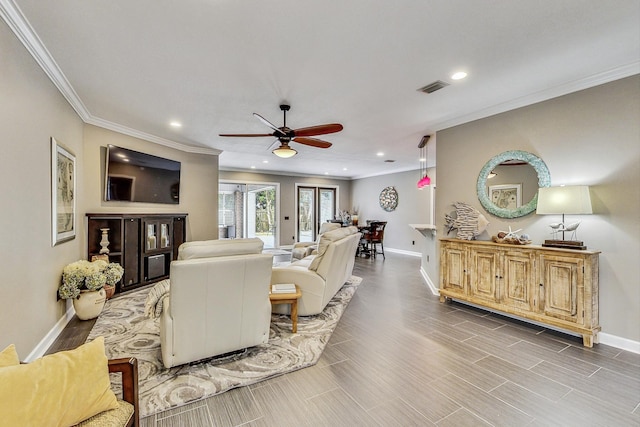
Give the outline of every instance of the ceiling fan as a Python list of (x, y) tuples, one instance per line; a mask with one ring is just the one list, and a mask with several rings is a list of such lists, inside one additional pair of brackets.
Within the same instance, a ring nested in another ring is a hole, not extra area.
[(342, 131), (343, 125), (336, 123), (320, 125), (296, 129), (292, 129), (286, 126), (286, 112), (290, 110), (290, 105), (284, 104), (279, 106), (283, 112), (284, 118), (282, 127), (277, 127), (256, 112), (252, 114), (269, 127), (275, 131), (269, 134), (219, 134), (219, 136), (226, 137), (266, 137), (271, 136), (277, 138), (281, 145), (272, 151), (276, 155), (283, 158), (288, 158), (297, 154), (297, 151), (289, 146), (290, 141), (309, 146), (325, 149), (331, 147), (332, 143), (315, 138), (311, 138), (311, 136), (323, 135)]

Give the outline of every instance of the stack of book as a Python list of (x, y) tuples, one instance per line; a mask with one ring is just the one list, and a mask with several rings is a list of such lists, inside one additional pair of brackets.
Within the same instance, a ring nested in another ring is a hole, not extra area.
[(295, 293), (296, 291), (295, 284), (273, 284), (271, 288), (271, 293), (277, 293), (281, 294), (286, 293)]

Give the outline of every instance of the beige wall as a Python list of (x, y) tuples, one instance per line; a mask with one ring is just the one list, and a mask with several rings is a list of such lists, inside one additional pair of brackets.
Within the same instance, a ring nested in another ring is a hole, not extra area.
[[(11, 343), (15, 343), (20, 356), (24, 359), (64, 313), (64, 302), (56, 302), (56, 294), (62, 266), (82, 256), (84, 252), (82, 229), (75, 240), (51, 247), (51, 160), (50, 137), (54, 137), (77, 157), (77, 172), (79, 177), (84, 173), (83, 156), (82, 122), (77, 115), (3, 21), (0, 28), (0, 137), (3, 166), (0, 170), (0, 193), (2, 197), (2, 208), (0, 212), (0, 269), (2, 276), (0, 283), (0, 349)], [(85, 193), (84, 182), (79, 178), (76, 195), (81, 199)]]
[[(56, 301), (56, 294), (64, 264), (86, 257), (86, 212), (188, 212), (187, 239), (209, 239), (217, 237), (217, 203), (218, 157), (214, 155), (190, 154), (85, 124), (3, 22), (0, 27), (0, 138), (3, 166), (0, 170), (0, 189), (3, 202), (0, 211), (0, 245), (2, 255), (0, 259), (0, 349), (13, 342), (23, 360), (30, 354), (47, 350), (36, 346), (46, 342), (48, 333), (53, 332), (69, 307), (67, 301)], [(103, 201), (104, 154), (101, 149), (108, 144), (118, 145), (182, 162), (181, 201), (179, 205), (137, 204)], [(77, 187), (76, 192), (77, 208), (76, 239), (51, 247), (51, 158), (50, 139), (52, 135), (76, 156)]]
[(436, 218), (439, 235), (443, 236), (443, 220), (445, 213), (452, 211), (452, 201), (468, 202), (486, 215), (490, 222), (488, 231), (478, 238), (487, 241), (500, 230), (522, 228), (538, 244), (550, 236), (548, 224), (561, 219), (533, 213), (522, 218), (507, 220), (492, 216), (481, 207), (475, 192), (477, 174), (491, 157), (504, 151), (517, 149), (533, 153), (542, 158), (550, 170), (552, 185), (571, 184), (585, 184), (591, 186), (594, 215), (567, 218), (567, 221), (582, 221), (577, 235), (590, 249), (602, 251), (600, 258), (600, 321), (603, 333), (640, 342), (640, 77), (635, 76), (438, 132), (437, 166), (438, 172), (438, 187), (436, 199)]
[[(83, 201), (84, 212), (92, 212), (187, 213), (187, 240), (204, 240), (217, 238), (218, 212), (217, 207), (218, 155), (193, 154), (149, 142), (91, 125), (85, 125), (84, 130), (85, 148), (84, 152), (86, 197)], [(181, 177), (180, 200), (179, 205), (164, 204), (120, 202), (104, 201), (105, 152), (108, 144), (114, 145), (181, 162)]]
[[(290, 176), (270, 174), (232, 171), (220, 171), (220, 181), (255, 183), (259, 182), (280, 183), (280, 210), (279, 214), (280, 224), (280, 246), (292, 245), (295, 241), (295, 225), (296, 209), (295, 198), (296, 184), (301, 184), (315, 186), (339, 186), (338, 198), (338, 209), (343, 210), (350, 210), (351, 188), (351, 182), (347, 180), (334, 179), (317, 177)], [(285, 215), (289, 217), (289, 221), (284, 219)]]

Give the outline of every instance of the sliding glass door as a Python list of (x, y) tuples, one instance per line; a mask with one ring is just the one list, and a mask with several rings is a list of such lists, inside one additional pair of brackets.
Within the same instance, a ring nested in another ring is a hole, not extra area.
[(310, 242), (315, 241), (321, 223), (334, 219), (336, 211), (336, 188), (317, 187), (307, 186), (297, 186), (297, 241), (304, 242)]
[(218, 203), (219, 215), (219, 238), (235, 238), (256, 237), (263, 240), (265, 249), (277, 247), (279, 243), (278, 234), (278, 217), (277, 213), (278, 201), (278, 185), (267, 183), (244, 183), (220, 182)]
[(247, 237), (257, 237), (264, 241), (264, 248), (276, 248), (276, 242), (277, 227), (276, 218), (276, 186), (263, 184), (249, 184), (247, 195), (248, 199), (247, 208)]

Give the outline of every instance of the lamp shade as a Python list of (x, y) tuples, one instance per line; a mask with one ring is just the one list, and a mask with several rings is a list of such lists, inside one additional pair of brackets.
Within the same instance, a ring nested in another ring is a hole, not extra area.
[(551, 187), (539, 188), (536, 213), (539, 214), (592, 214), (592, 208), (589, 190), (589, 186), (561, 186), (559, 187)]
[(284, 158), (288, 158), (292, 157), (297, 154), (297, 151), (293, 149), (286, 145), (283, 145), (273, 150), (272, 153), (279, 157)]

